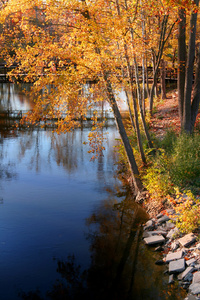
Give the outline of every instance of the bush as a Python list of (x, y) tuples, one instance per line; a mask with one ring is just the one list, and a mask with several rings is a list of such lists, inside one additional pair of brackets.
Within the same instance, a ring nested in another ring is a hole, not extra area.
[(200, 191), (200, 135), (189, 135), (183, 134), (178, 137), (176, 135), (173, 131), (169, 131), (166, 135), (163, 140), (157, 141), (157, 145), (163, 148), (157, 150), (157, 153), (155, 157), (151, 157), (149, 162), (149, 166), (146, 172), (143, 176), (144, 182), (148, 190), (153, 198), (157, 197), (160, 198), (166, 197), (169, 194), (174, 194), (174, 187), (178, 187), (180, 190), (183, 189), (191, 190), (194, 193), (198, 194)]
[(188, 192), (184, 193), (178, 193), (177, 195), (177, 199), (178, 199), (174, 207), (177, 215), (178, 216), (176, 220), (176, 225), (179, 229), (181, 232), (186, 233), (193, 232), (199, 228), (200, 222), (200, 212), (199, 199), (195, 198), (191, 192)]
[(168, 169), (169, 162), (164, 150), (158, 149), (155, 158), (151, 157), (152, 161), (153, 160), (149, 167), (147, 168), (146, 173), (143, 177), (144, 182), (147, 189), (151, 195), (152, 198), (157, 198), (157, 200), (161, 199), (169, 194), (172, 194), (174, 191), (173, 183), (171, 181), (170, 174)]
[(175, 184), (181, 188), (187, 188), (197, 192), (199, 191), (200, 183), (200, 135), (189, 135), (183, 134), (175, 141), (173, 149), (171, 156), (171, 160), (170, 175), (172, 179), (174, 184)]

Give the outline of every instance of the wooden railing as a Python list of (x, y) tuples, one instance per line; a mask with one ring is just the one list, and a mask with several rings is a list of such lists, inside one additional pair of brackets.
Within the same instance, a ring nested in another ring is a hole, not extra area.
[[(4, 83), (9, 82), (9, 76), (7, 75), (10, 70), (17, 67), (17, 65), (14, 65), (8, 68), (7, 66), (6, 68), (6, 64), (2, 63), (0, 63), (0, 83)], [(168, 80), (177, 80), (177, 69), (175, 68), (166, 68), (166, 75), (165, 79)], [(147, 71), (149, 79), (152, 79), (153, 77), (153, 68), (150, 66), (148, 66), (147, 69)], [(142, 78), (142, 68), (140, 65), (138, 68), (140, 78)], [(25, 75), (26, 77), (26, 74), (19, 74), (18, 77), (20, 78), (21, 76), (23, 79)], [(158, 72), (158, 79), (160, 76), (160, 72)], [(38, 76), (41, 76), (45, 74), (43, 74), (38, 74)], [(126, 70), (125, 73), (123, 74), (126, 74)], [(133, 73), (134, 75), (134, 72)]]

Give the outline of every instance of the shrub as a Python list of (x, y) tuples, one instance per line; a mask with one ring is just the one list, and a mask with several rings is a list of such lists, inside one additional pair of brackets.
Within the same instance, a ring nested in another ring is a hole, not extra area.
[(183, 134), (175, 141), (173, 149), (171, 156), (171, 160), (170, 175), (173, 180), (174, 184), (175, 184), (183, 188), (193, 189), (191, 190), (199, 191), (200, 181), (200, 135), (189, 135)]
[(167, 156), (166, 155), (164, 150), (158, 149), (155, 157), (150, 159), (154, 159), (153, 160), (151, 164), (146, 171), (146, 173), (143, 177), (144, 182), (147, 189), (153, 198), (157, 198), (158, 200), (174, 192), (174, 189), (173, 184), (171, 181), (169, 170), (169, 161)]
[(178, 197), (177, 198), (181, 200), (177, 202), (175, 208), (174, 206), (177, 216), (178, 214), (178, 217), (176, 221), (176, 225), (179, 229), (181, 232), (185, 233), (194, 232), (199, 227), (200, 223), (200, 212), (199, 199), (195, 198), (191, 192), (187, 192), (184, 194), (179, 193)]

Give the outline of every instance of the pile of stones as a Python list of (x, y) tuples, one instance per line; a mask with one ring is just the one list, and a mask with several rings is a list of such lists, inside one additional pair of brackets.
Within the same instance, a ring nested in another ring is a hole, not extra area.
[(179, 281), (179, 285), (183, 287), (189, 293), (185, 299), (185, 300), (200, 299), (200, 242), (195, 234), (191, 233), (184, 235), (181, 234), (178, 229), (172, 221), (170, 217), (174, 215), (176, 211), (172, 209), (168, 209), (156, 216), (156, 218), (151, 219), (144, 224), (143, 239), (146, 245), (154, 246), (156, 251), (163, 251), (163, 259), (155, 262), (157, 264), (166, 264), (167, 268), (166, 272), (169, 276), (169, 284), (173, 284), (175, 281)]

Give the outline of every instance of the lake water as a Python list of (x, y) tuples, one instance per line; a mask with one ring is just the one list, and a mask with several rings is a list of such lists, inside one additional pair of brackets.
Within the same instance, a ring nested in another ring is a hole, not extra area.
[[(117, 167), (117, 154), (114, 147), (118, 134), (114, 125), (104, 129), (103, 133), (106, 138), (104, 142), (105, 150), (102, 155), (94, 161), (90, 160), (91, 156), (88, 152), (89, 146), (82, 143), (87, 142), (88, 128), (78, 129), (70, 133), (58, 135), (49, 130), (21, 130), (16, 131), (11, 128), (1, 129), (0, 142), (0, 268), (0, 300), (13, 300), (22, 298), (24, 292), (24, 299), (41, 299), (32, 297), (29, 293), (38, 290), (42, 299), (46, 299), (47, 290), (51, 292), (48, 299), (106, 299), (113, 300), (130, 299), (145, 300), (166, 299), (162, 294), (167, 287), (167, 278), (163, 279), (163, 267), (153, 265), (154, 261), (158, 258), (158, 254), (150, 250), (140, 242), (139, 224), (147, 218), (144, 210), (135, 203), (116, 175)], [(0, 88), (1, 109), (29, 109), (33, 106), (22, 92), (20, 86), (3, 84)]]

